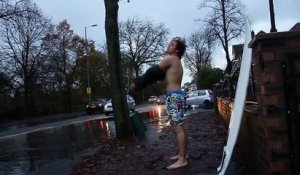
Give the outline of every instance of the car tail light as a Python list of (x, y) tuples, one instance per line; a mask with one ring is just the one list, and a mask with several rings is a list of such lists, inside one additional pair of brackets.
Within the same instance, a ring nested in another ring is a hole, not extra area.
[(86, 108), (90, 107), (88, 106), (90, 105), (86, 105)]
[(101, 106), (99, 107), (102, 107), (104, 105), (101, 103), (97, 105)]

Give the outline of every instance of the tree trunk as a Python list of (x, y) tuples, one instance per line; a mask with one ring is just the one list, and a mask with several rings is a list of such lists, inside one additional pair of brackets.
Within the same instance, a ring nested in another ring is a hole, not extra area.
[(138, 77), (139, 75), (139, 68), (136, 64), (134, 67), (135, 71), (135, 76)]
[(133, 129), (131, 123), (129, 115), (129, 110), (127, 105), (127, 101), (125, 97), (125, 92), (123, 80), (123, 74), (121, 68), (121, 59), (119, 39), (118, 20), (118, 0), (104, 0), (106, 12), (105, 21), (106, 40), (107, 44), (108, 55), (110, 72), (110, 76), (112, 91), (112, 103), (114, 111), (115, 118), (116, 132), (117, 138), (128, 138), (132, 137), (133, 133)]
[(72, 89), (70, 83), (68, 82), (66, 86), (66, 100), (65, 98), (66, 102), (65, 104), (66, 106), (66, 112), (68, 113), (72, 113)]
[(228, 49), (229, 47), (228, 40), (227, 36), (228, 37), (227, 27), (226, 22), (226, 17), (225, 4), (224, 0), (222, 0), (222, 16), (223, 24), (224, 40), (224, 49), (226, 54), (227, 66), (226, 70), (224, 71), (229, 74), (230, 74), (232, 67), (230, 58)]
[(33, 84), (29, 75), (25, 72), (24, 83), (24, 95), (25, 101), (26, 113), (24, 117), (32, 117), (36, 116), (35, 110), (35, 106), (33, 92)]
[(27, 78), (25, 78), (24, 87), (24, 94), (25, 108), (26, 108), (25, 111), (26, 111), (25, 113), (26, 117), (32, 117), (31, 114), (32, 113), (31, 108), (31, 99), (29, 84), (27, 80), (26, 82)]

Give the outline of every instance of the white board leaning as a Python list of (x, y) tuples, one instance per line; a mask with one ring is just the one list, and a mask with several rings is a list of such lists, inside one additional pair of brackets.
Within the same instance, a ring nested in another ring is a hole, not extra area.
[(219, 167), (217, 169), (219, 175), (224, 175), (226, 171), (230, 161), (234, 147), (235, 146), (238, 135), (240, 128), (240, 126), (242, 119), (244, 108), (246, 98), (247, 90), (249, 79), (251, 64), (251, 59), (252, 49), (247, 47), (251, 40), (251, 33), (249, 23), (250, 22), (246, 21), (245, 34), (245, 39), (241, 64), (240, 71), (238, 79), (237, 88), (234, 101), (233, 110), (231, 114), (230, 122), (228, 132), (228, 137), (226, 146), (224, 146), (222, 160)]

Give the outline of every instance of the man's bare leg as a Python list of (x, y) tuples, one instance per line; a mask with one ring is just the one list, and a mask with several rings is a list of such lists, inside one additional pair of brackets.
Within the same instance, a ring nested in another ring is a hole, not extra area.
[[(170, 157), (170, 160), (177, 160), (179, 157), (179, 155), (175, 155), (175, 156)], [(188, 154), (186, 154), (186, 159), (188, 159)]]
[(186, 139), (185, 129), (184, 129), (183, 125), (178, 125), (180, 126), (173, 126), (174, 130), (175, 134), (176, 133), (179, 149), (179, 153), (177, 161), (171, 165), (166, 168), (169, 169), (173, 169), (182, 167), (187, 165), (186, 154), (187, 150), (186, 152), (187, 147), (186, 142), (187, 142)]

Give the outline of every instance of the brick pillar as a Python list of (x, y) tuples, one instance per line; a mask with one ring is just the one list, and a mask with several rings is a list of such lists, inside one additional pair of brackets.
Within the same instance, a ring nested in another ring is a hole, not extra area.
[[(282, 174), (300, 174), (299, 167), (299, 139), (299, 110), (300, 108), (298, 99), (300, 99), (300, 32), (295, 31), (291, 32), (281, 32), (268, 34), (260, 33), (254, 37), (249, 45), (253, 50), (252, 57), (254, 65), (254, 78), (257, 84), (257, 98), (260, 109), (256, 118), (248, 119), (257, 121), (251, 121), (251, 129), (253, 138), (252, 149), (253, 153), (249, 161), (253, 162), (253, 167), (246, 168), (252, 173), (269, 175)], [(254, 167), (258, 167), (254, 170), (249, 170)]]

